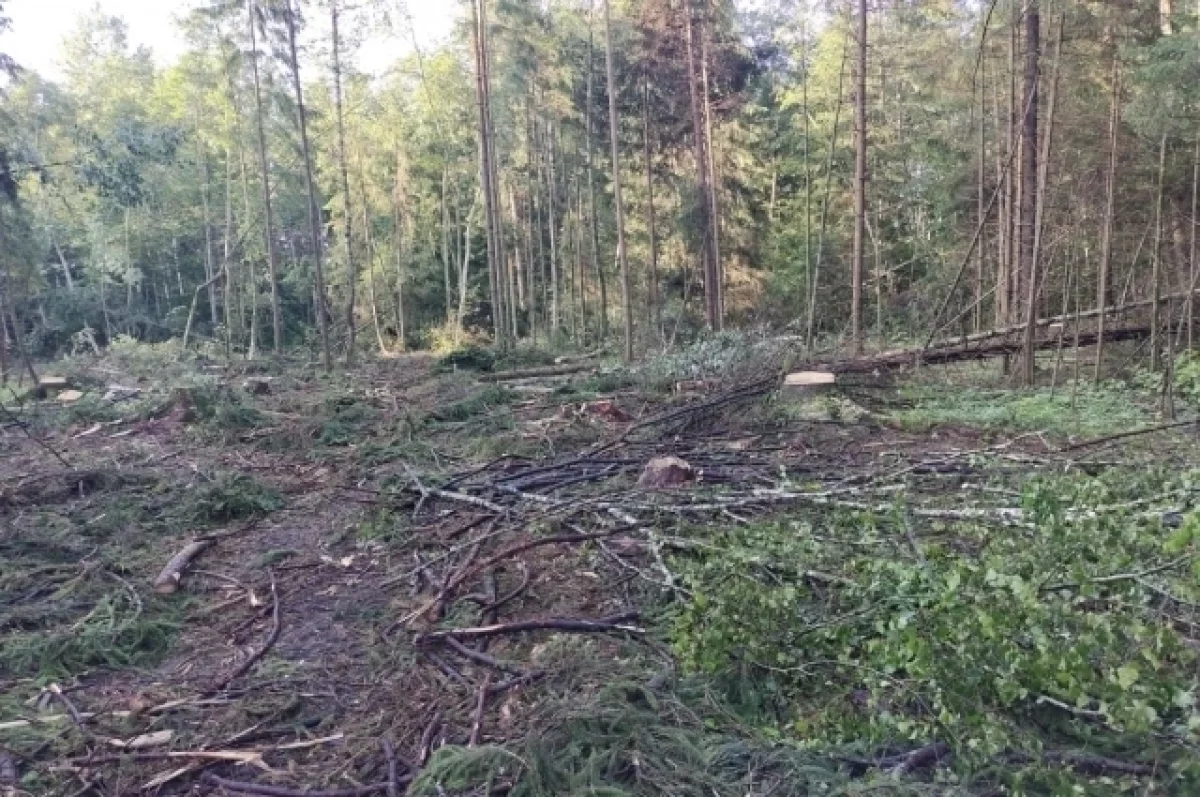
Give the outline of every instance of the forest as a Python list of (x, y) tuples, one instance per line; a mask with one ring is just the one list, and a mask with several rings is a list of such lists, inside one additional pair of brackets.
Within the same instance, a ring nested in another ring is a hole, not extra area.
[[(406, 0), (197, 0), (177, 5), (181, 55), (164, 62), (101, 3), (64, 25), (58, 74), (43, 74), (0, 51), (0, 797), (100, 795), (781, 797), (1200, 794), (1200, 185), (1200, 3), (1166, 0), (444, 0), (451, 34), (425, 37)], [(0, 34), (22, 36), (7, 15), (20, 0), (0, 0)]]

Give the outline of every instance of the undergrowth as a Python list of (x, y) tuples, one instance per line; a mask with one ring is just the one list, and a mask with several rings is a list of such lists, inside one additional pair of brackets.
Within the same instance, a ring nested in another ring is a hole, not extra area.
[(867, 794), (900, 796), (966, 793), (954, 788), (881, 777), (856, 780), (837, 756), (771, 741), (741, 725), (702, 678), (677, 679), (633, 655), (614, 659), (584, 642), (585, 649), (575, 651), (576, 661), (593, 662), (589, 670), (571, 675), (550, 686), (551, 694), (539, 703), (532, 731), (524, 741), (510, 746), (444, 747), (437, 751), (410, 790), (417, 797), (431, 797), (485, 794), (503, 790), (513, 797), (555, 797), (593, 795), (608, 797), (740, 797), (751, 794), (784, 797)]
[(1020, 497), (1020, 522), (1008, 527), (948, 520), (919, 523), (902, 508), (881, 514), (841, 511), (705, 531), (673, 563), (691, 597), (675, 614), (672, 635), (675, 649), (687, 666), (724, 682), (732, 694), (753, 695), (759, 720), (786, 737), (825, 745), (947, 742), (963, 774), (999, 768), (1010, 788), (1036, 782), (1059, 784), (1048, 791), (1095, 788), (1083, 775), (1013, 765), (1016, 760), (1038, 760), (1046, 749), (1080, 749), (1155, 766), (1161, 778), (1184, 790), (1200, 788), (1200, 767), (1194, 752), (1200, 740), (1200, 678), (1194, 633), (1200, 578), (1200, 516), (1190, 514), (1177, 530), (1164, 525), (1196, 493), (1196, 478), (1122, 472), (1104, 479), (1058, 477), (1029, 484)]
[(920, 431), (946, 424), (972, 426), (997, 431), (1022, 432), (1044, 431), (1052, 434), (1094, 437), (1154, 424), (1153, 412), (1139, 404), (1131, 390), (1110, 386), (1026, 390), (986, 390), (971, 388), (926, 385), (906, 387), (899, 394), (910, 405), (895, 412), (893, 418), (906, 427)]

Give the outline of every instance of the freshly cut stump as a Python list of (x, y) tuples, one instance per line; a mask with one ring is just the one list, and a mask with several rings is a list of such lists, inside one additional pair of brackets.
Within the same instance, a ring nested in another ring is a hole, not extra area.
[(692, 465), (679, 457), (671, 456), (653, 458), (646, 466), (638, 481), (638, 487), (654, 490), (667, 489), (689, 483), (695, 480), (696, 472)]
[(828, 372), (805, 371), (790, 374), (784, 379), (783, 395), (795, 398), (808, 398), (826, 393), (836, 385), (836, 375)]

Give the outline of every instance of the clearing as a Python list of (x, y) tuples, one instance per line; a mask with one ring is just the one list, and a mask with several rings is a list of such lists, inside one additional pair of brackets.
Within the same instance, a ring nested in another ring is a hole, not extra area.
[[(498, 379), (489, 362), (409, 356), (327, 376), (311, 365), (181, 363), (151, 348), (66, 363), (61, 372), (83, 397), (27, 399), (0, 439), (0, 794), (675, 795), (1197, 793), (1200, 529), (1194, 424), (1120, 437), (1156, 426), (1152, 388), (966, 389), (996, 379), (986, 363), (912, 374), (852, 377), (815, 396), (780, 394), (786, 350), (746, 342), (664, 358), (637, 371), (540, 359), (496, 364), (533, 375)], [(168, 561), (190, 545), (198, 555), (158, 582)]]

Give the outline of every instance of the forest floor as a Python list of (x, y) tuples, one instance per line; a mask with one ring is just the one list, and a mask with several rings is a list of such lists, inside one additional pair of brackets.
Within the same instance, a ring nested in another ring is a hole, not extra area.
[[(985, 364), (859, 382), (813, 400), (778, 395), (778, 354), (736, 354), (709, 368), (682, 356), (635, 373), (601, 366), (572, 375), (505, 381), (416, 354), (326, 375), (309, 365), (181, 363), (150, 350), (55, 365), (85, 396), (25, 402), (0, 438), (0, 793), (51, 794), (633, 794), (702, 795), (1102, 793), (1194, 793), (1200, 612), (1191, 508), (1200, 500), (1195, 426), (1114, 438), (1156, 425), (1153, 400), (1131, 389), (1005, 390)], [(168, 560), (194, 540), (205, 544), (172, 593), (153, 585)], [(639, 483), (649, 462), (661, 457), (669, 485)]]

